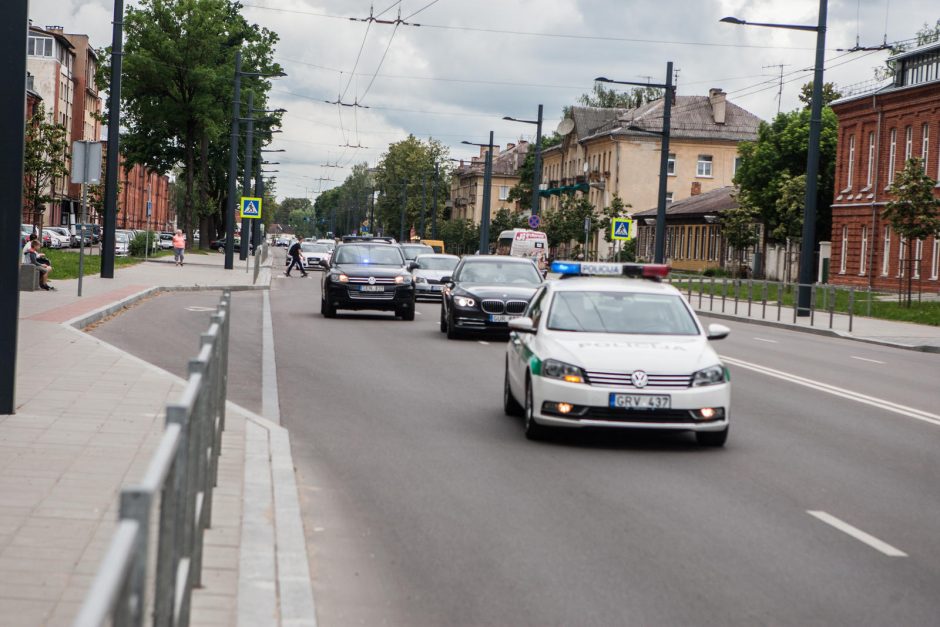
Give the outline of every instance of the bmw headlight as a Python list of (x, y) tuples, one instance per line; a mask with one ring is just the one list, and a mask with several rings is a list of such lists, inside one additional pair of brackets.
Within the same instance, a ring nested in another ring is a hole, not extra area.
[(541, 374), (546, 377), (563, 380), (572, 383), (584, 383), (586, 379), (584, 372), (581, 368), (553, 359), (549, 359), (542, 362)]
[(720, 384), (727, 380), (724, 367), (720, 365), (716, 365), (711, 367), (695, 372), (692, 377), (691, 387), (696, 387)]
[(465, 308), (475, 308), (476, 302), (474, 298), (463, 296), (454, 296), (454, 302), (458, 307)]

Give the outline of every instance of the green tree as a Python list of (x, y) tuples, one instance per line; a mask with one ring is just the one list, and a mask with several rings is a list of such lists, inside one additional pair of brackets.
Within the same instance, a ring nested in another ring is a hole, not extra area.
[(741, 269), (743, 261), (743, 256), (748, 248), (756, 245), (759, 241), (757, 223), (760, 218), (759, 211), (755, 208), (742, 205), (735, 208), (726, 210), (720, 214), (721, 234), (724, 241), (733, 249), (735, 266), (733, 270), (734, 276), (741, 276)]
[[(740, 190), (738, 197), (740, 203), (757, 209), (766, 228), (767, 237), (770, 241), (781, 242), (777, 235), (786, 231), (786, 225), (781, 226), (789, 217), (780, 214), (777, 202), (781, 195), (783, 185), (793, 177), (805, 174), (808, 144), (810, 111), (804, 109), (780, 114), (770, 123), (760, 123), (757, 141), (740, 143), (738, 148), (741, 159), (734, 180)], [(827, 237), (830, 230), (838, 122), (830, 107), (824, 107), (822, 118), (818, 185), (816, 233), (818, 237)]]
[(786, 241), (786, 239), (799, 239), (802, 234), (803, 214), (805, 205), (806, 175), (793, 176), (786, 174), (780, 179), (780, 191), (776, 203), (776, 214), (778, 221), (769, 235), (775, 241)]
[(914, 259), (910, 251), (912, 241), (923, 240), (931, 236), (940, 236), (940, 200), (934, 196), (934, 189), (937, 182), (924, 173), (924, 163), (920, 159), (912, 158), (907, 161), (903, 170), (898, 173), (889, 188), (889, 192), (894, 198), (886, 205), (883, 215), (902, 239), (904, 245), (907, 249), (903, 256), (906, 260), (907, 291), (905, 303), (911, 305), (913, 266)]
[[(842, 97), (842, 92), (840, 92), (835, 84), (831, 82), (824, 82), (822, 93), (822, 102), (824, 107), (828, 107), (832, 102)], [(805, 109), (809, 109), (811, 106), (813, 86), (813, 81), (810, 81), (802, 86), (798, 98), (803, 104)]]
[(659, 99), (663, 97), (663, 90), (652, 87), (635, 87), (626, 92), (620, 92), (613, 88), (607, 88), (601, 83), (595, 83), (590, 93), (582, 94), (578, 99), (578, 103), (585, 106), (604, 108), (634, 108)]
[(567, 251), (572, 241), (582, 242), (584, 237), (584, 219), (590, 217), (592, 221), (592, 232), (597, 223), (594, 206), (585, 195), (564, 195), (558, 209), (545, 212), (543, 216), (543, 231), (547, 233), (549, 248), (555, 248), (561, 246)]
[[(222, 223), (223, 208), (227, 205), (228, 128), (230, 123), (235, 51), (241, 49), (244, 71), (275, 73), (281, 69), (272, 59), (277, 35), (270, 30), (248, 23), (240, 14), (241, 4), (234, 0), (142, 0), (137, 6), (128, 8), (124, 22), (125, 38), (122, 93), (122, 125), (127, 128), (122, 137), (121, 149), (128, 165), (141, 164), (162, 174), (178, 166), (182, 188), (182, 204), (177, 208), (181, 227), (188, 233), (197, 222), (201, 227), (203, 247), (211, 238), (211, 228)], [(242, 80), (243, 97), (253, 92), (255, 109), (265, 109), (270, 82), (261, 78), (245, 76)], [(109, 70), (104, 63), (99, 76), (105, 78)], [(262, 141), (264, 125), (260, 126), (258, 140)]]
[(445, 248), (448, 253), (457, 254), (471, 254), (479, 248), (479, 226), (474, 224), (469, 218), (463, 220), (452, 220), (442, 223), (439, 230), (441, 238), (445, 243)]
[(57, 179), (68, 174), (65, 160), (68, 147), (66, 141), (66, 130), (64, 126), (47, 120), (44, 107), (40, 104), (26, 124), (24, 158), (24, 204), (31, 211), (32, 221), (41, 231), (46, 204), (54, 202), (56, 198), (54, 186)]
[[(375, 207), (376, 219), (388, 235), (398, 237), (402, 225), (401, 216), (403, 203), (406, 197), (404, 230), (406, 238), (412, 227), (418, 228), (424, 205), (423, 195), (425, 180), (427, 184), (429, 209), (426, 218), (426, 226), (431, 223), (435, 211), (440, 221), (443, 215), (444, 199), (446, 195), (448, 175), (447, 168), (441, 165), (447, 161), (448, 149), (439, 141), (433, 138), (423, 141), (410, 135), (404, 140), (390, 144), (387, 151), (383, 154), (375, 171), (375, 188), (381, 192)], [(435, 163), (441, 173), (437, 207), (430, 207), (433, 196), (432, 191)]]
[(310, 199), (303, 197), (287, 197), (279, 203), (274, 213), (274, 222), (281, 224), (288, 224), (290, 214), (295, 210), (313, 210), (313, 204)]

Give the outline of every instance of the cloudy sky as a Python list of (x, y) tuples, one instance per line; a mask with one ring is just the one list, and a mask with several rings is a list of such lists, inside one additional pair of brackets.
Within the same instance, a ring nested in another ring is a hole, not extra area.
[[(592, 88), (594, 76), (605, 76), (619, 80), (664, 82), (666, 61), (674, 61), (680, 94), (705, 94), (710, 87), (722, 87), (732, 101), (767, 120), (776, 113), (779, 64), (784, 64), (782, 110), (795, 109), (800, 85), (809, 80), (815, 42), (814, 33), (734, 26), (718, 22), (728, 14), (757, 22), (816, 24), (819, 3), (814, 0), (675, 0), (668, 2), (615, 0), (376, 0), (372, 12), (383, 20), (401, 19), (421, 26), (369, 23), (347, 19), (369, 17), (371, 0), (244, 0), (246, 18), (280, 34), (276, 57), (290, 75), (275, 82), (271, 102), (287, 109), (283, 132), (272, 147), (286, 149), (279, 157), (278, 196), (314, 196), (317, 190), (339, 184), (353, 162), (375, 164), (389, 144), (412, 133), (421, 138), (433, 136), (451, 147), (451, 157), (467, 158), (477, 151), (460, 140), (485, 142), (491, 129), (498, 144), (533, 138), (535, 126), (501, 121), (502, 115), (534, 119), (538, 103), (544, 105), (547, 132), (559, 123), (561, 108)], [(883, 65), (885, 51), (845, 53), (836, 49), (910, 39), (924, 22), (940, 19), (935, 0), (830, 0), (825, 79), (847, 88), (873, 79), (873, 68)], [(113, 0), (30, 0), (30, 15), (37, 25), (59, 24), (69, 32), (87, 32), (98, 47), (110, 43)], [(341, 95), (344, 102), (359, 102), (368, 109), (325, 104)], [(323, 167), (330, 162), (347, 168)]]

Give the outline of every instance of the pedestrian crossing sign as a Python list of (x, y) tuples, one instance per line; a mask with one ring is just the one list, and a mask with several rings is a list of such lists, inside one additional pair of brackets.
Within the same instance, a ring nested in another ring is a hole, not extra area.
[(240, 217), (255, 219), (261, 218), (262, 206), (262, 198), (252, 197), (241, 197), (241, 208)]
[(614, 218), (611, 222), (611, 239), (617, 241), (630, 240), (635, 237), (634, 221), (632, 219), (624, 218)]

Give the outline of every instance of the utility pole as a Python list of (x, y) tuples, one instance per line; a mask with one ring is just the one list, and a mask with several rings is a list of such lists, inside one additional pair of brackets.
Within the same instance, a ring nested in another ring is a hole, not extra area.
[(24, 96), (21, 86), (25, 87), (28, 22), (28, 0), (8, 0), (4, 8), (3, 35), (0, 39), (0, 54), (6, 61), (4, 65), (7, 88), (0, 91), (0, 109), (4, 122), (0, 127), (0, 194), (4, 199), (3, 206), (7, 209), (0, 212), (0, 283), (6, 292), (0, 302), (0, 414), (15, 414), (15, 391), (17, 358), (19, 301), (19, 259), (21, 252), (20, 228), (22, 217), (25, 137)]
[(423, 179), (423, 188), (422, 211), (420, 222), (420, 238), (424, 239), (426, 234), (425, 233), (427, 206), (427, 175), (425, 175)]
[[(243, 196), (249, 196), (251, 192), (251, 180), (253, 171), (252, 167), (254, 120), (252, 113), (253, 107), (253, 91), (249, 91), (248, 96), (248, 107), (249, 115), (246, 123), (247, 127), (246, 137), (245, 160), (243, 179)], [(241, 222), (239, 260), (247, 260), (250, 245), (250, 219), (242, 218)]]
[(110, 85), (108, 117), (107, 160), (105, 187), (105, 198), (100, 253), (101, 270), (99, 275), (103, 278), (114, 278), (115, 236), (117, 205), (119, 157), (121, 78), (123, 54), (123, 28), (124, 0), (115, 0), (114, 4)]
[(235, 52), (235, 67), (234, 90), (232, 106), (232, 116), (230, 140), (230, 154), (228, 180), (228, 203), (224, 218), (225, 230), (225, 252), (224, 269), (233, 269), (234, 241), (234, 226), (237, 204), (237, 194), (236, 187), (238, 158), (237, 154), (239, 139), (241, 108), (240, 98), (241, 72), (241, 50)]
[(482, 209), (480, 239), (480, 254), (485, 255), (489, 254), (489, 235), (490, 217), (491, 187), (494, 131), (490, 131), (489, 138), (488, 149), (485, 162), (484, 173), (484, 186), (482, 202), (483, 204)]
[(406, 217), (407, 195), (408, 178), (406, 178), (403, 183), (402, 192), (402, 201), (400, 221), (400, 233), (399, 242), (405, 242), (405, 223)]
[(435, 161), (435, 165), (434, 180), (432, 188), (432, 239), (438, 239), (438, 199), (439, 165), (437, 161)]

